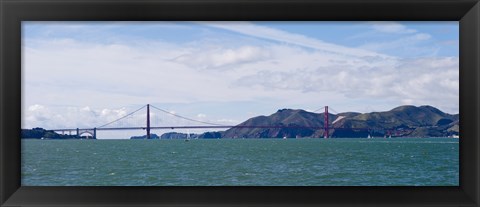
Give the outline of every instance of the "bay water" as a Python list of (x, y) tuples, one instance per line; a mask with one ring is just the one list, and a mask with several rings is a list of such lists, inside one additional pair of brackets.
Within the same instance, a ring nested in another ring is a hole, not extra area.
[(403, 138), (385, 139), (381, 138), (369, 139), (352, 138), (352, 139), (204, 139), (186, 141), (182, 140), (30, 140), (26, 139), (22, 140), (21, 175), (23, 186), (459, 186), (459, 140), (451, 138)]

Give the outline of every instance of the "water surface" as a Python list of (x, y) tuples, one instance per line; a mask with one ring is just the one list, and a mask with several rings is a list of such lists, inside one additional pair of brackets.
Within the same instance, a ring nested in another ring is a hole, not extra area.
[(27, 186), (204, 186), (220, 185), (237, 186), (241, 185), (262, 186), (442, 186), (459, 186), (459, 150), (458, 139), (444, 138), (410, 138), (378, 139), (207, 139), (190, 140), (188, 143), (183, 140), (22, 140), (22, 185)]

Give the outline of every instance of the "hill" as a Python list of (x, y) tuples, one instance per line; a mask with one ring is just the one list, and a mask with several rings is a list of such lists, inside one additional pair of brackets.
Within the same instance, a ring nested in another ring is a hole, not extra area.
[[(348, 112), (340, 113), (336, 115), (329, 113), (329, 133), (331, 137), (367, 137), (368, 135), (375, 136), (418, 137), (444, 137), (454, 135), (458, 135), (458, 124), (459, 116), (445, 113), (434, 107), (430, 106), (417, 106), (406, 105), (397, 107), (389, 111), (368, 113)], [(227, 130), (222, 134), (222, 138), (269, 138), (292, 137), (322, 137), (324, 133), (324, 113), (314, 113), (299, 109), (282, 109), (268, 116), (259, 116), (248, 119), (235, 127)], [(243, 128), (240, 126), (280, 126), (275, 128), (260, 127), (258, 128)]]
[(42, 128), (38, 128), (26, 129), (21, 129), (21, 139), (88, 139), (92, 137), (86, 137), (84, 136), (80, 137), (76, 135), (69, 135), (59, 134), (51, 130), (46, 130)]

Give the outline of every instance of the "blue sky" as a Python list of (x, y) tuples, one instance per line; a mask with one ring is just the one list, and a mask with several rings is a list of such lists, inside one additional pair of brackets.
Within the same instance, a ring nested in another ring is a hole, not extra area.
[(252, 116), (269, 115), (282, 108), (298, 108), (312, 111), (326, 105), (338, 112), (351, 111), (365, 112), (389, 110), (400, 105), (431, 105), (449, 113), (458, 113), (459, 98), (458, 65), (458, 22), (23, 22), (22, 29), (23, 120), (22, 127), (29, 128), (38, 126), (48, 128), (100, 125), (123, 115), (148, 103), (175, 113), (205, 121), (228, 124), (237, 124)]

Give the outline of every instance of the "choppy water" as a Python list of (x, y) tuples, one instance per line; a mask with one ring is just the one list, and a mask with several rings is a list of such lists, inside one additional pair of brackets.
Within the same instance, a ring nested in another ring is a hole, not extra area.
[(404, 139), (239, 139), (191, 140), (187, 142), (180, 140), (22, 140), (22, 185), (27, 186), (160, 186), (169, 185), (180, 186), (241, 185), (264, 186), (400, 186), (407, 185), (434, 186), (459, 185), (459, 150), (458, 139), (442, 138), (410, 138)]

